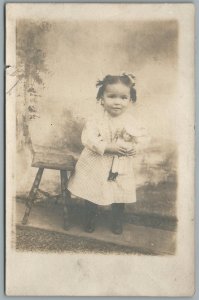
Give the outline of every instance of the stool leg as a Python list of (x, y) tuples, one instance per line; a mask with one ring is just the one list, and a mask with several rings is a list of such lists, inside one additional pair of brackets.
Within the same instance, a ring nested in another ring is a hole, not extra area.
[(26, 225), (27, 223), (30, 212), (35, 198), (37, 193), (42, 176), (44, 168), (39, 168), (38, 172), (37, 173), (33, 184), (30, 192), (26, 202), (26, 208), (24, 216), (22, 222), (23, 225)]
[(67, 184), (68, 180), (67, 171), (65, 170), (60, 170), (61, 182), (61, 189), (63, 201), (64, 209), (64, 228), (65, 230), (69, 230), (72, 226), (70, 220), (70, 193), (67, 189)]

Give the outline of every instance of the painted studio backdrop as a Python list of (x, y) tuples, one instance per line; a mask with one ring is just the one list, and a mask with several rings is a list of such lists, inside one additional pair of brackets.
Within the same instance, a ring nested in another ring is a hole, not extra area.
[[(30, 189), (37, 170), (31, 167), (32, 156), (34, 151), (60, 151), (64, 153), (70, 152), (77, 157), (82, 149), (80, 138), (85, 119), (97, 109), (96, 96), (97, 90), (95, 86), (97, 80), (108, 74), (119, 74), (123, 72), (132, 72), (136, 77), (137, 102), (132, 106), (132, 114), (147, 130), (151, 138), (149, 143), (138, 153), (135, 159), (136, 166), (137, 192), (138, 201), (133, 207), (133, 211), (168, 216), (175, 219), (176, 184), (177, 186), (176, 169), (177, 159), (176, 155), (175, 116), (176, 112), (175, 107), (176, 100), (177, 70), (178, 25), (175, 20), (165, 21), (116, 22), (102, 21), (98, 22), (92, 21), (77, 21), (49, 22), (45, 20), (38, 22), (27, 20), (21, 20), (17, 22), (16, 41), (16, 70), (9, 71), (16, 83), (15, 87), (17, 99), (16, 109), (17, 113), (17, 197), (23, 197), (27, 195)], [(42, 178), (41, 189), (52, 195), (60, 194), (59, 172), (46, 170)]]

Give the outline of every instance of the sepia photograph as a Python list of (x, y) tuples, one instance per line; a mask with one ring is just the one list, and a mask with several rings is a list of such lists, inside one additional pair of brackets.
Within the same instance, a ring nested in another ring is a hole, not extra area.
[[(193, 268), (194, 258), (193, 224), (194, 216), (194, 71), (194, 6), (190, 4), (179, 5), (151, 4), (147, 5), (137, 4), (7, 4), (6, 9), (6, 131), (7, 157), (6, 212), (7, 276), (6, 283), (8, 295), (53, 295), (164, 296), (190, 296), (194, 290)], [(57, 263), (53, 277), (66, 278), (71, 274), (84, 278), (78, 289), (74, 291), (73, 284), (55, 284), (53, 288), (48, 277)], [(98, 282), (109, 267), (107, 284)], [(144, 287), (128, 284), (140, 273), (135, 282), (144, 283)], [(29, 276), (21, 271), (26, 264), (31, 266)], [(47, 281), (43, 286), (39, 278), (47, 273)], [(17, 265), (22, 267), (15, 280)], [(186, 248), (189, 259), (184, 263)], [(38, 280), (30, 281), (39, 272)], [(186, 286), (179, 290), (185, 280)], [(145, 269), (151, 269), (149, 276)], [(179, 274), (184, 270), (184, 276)]]

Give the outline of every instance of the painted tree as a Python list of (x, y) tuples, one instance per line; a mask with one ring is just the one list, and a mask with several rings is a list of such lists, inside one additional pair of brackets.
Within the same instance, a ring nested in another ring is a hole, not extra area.
[(38, 102), (42, 94), (42, 89), (46, 88), (43, 78), (44, 73), (48, 72), (45, 61), (46, 54), (45, 49), (45, 38), (47, 33), (50, 29), (50, 24), (46, 22), (38, 23), (24, 20), (19, 22), (18, 21), (16, 36), (16, 48), (17, 60), (16, 64), (17, 90), (17, 147), (19, 151), (26, 147), (32, 150), (32, 143), (29, 129), (29, 125), (32, 120), (38, 117)]

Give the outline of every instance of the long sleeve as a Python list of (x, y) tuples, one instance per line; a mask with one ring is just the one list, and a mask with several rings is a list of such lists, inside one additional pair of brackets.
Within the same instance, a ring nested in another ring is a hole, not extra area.
[(93, 151), (101, 155), (103, 155), (107, 144), (103, 139), (100, 133), (99, 129), (97, 125), (97, 121), (95, 120), (88, 120), (83, 130), (81, 139), (83, 145), (92, 151)]

